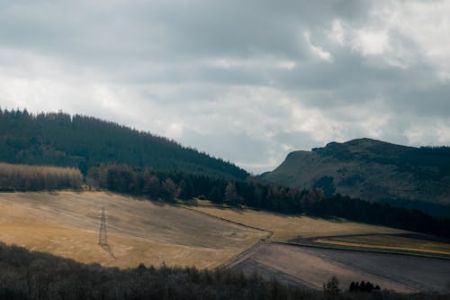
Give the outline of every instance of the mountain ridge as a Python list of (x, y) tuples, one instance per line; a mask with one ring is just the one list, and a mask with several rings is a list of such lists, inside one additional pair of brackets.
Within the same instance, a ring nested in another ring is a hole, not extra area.
[(398, 204), (415, 208), (422, 208), (428, 204), (432, 205), (450, 205), (450, 147), (416, 147), (399, 145), (367, 138), (359, 138), (342, 143), (334, 142), (328, 143), (325, 147), (314, 148), (310, 151), (299, 150), (289, 153), (283, 163), (271, 172), (265, 173), (260, 176), (263, 180), (292, 187), (309, 189), (314, 188), (321, 189), (327, 196), (338, 193), (371, 201), (379, 201)]

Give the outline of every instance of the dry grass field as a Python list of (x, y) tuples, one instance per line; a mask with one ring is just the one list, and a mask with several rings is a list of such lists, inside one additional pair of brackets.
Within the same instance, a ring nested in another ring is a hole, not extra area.
[(404, 233), (404, 231), (391, 228), (344, 221), (334, 221), (308, 217), (304, 216), (288, 216), (259, 211), (249, 210), (222, 209), (207, 205), (200, 205), (191, 209), (223, 219), (268, 231), (273, 233), (272, 241), (286, 241), (300, 237), (305, 238), (357, 234), (367, 234), (380, 233), (391, 234)]
[(341, 246), (345, 246), (385, 250), (404, 251), (416, 253), (425, 253), (442, 255), (446, 255), (450, 256), (450, 244), (442, 242), (405, 236), (397, 235), (387, 235), (382, 234), (378, 235), (372, 235), (332, 237), (329, 238), (317, 239), (316, 242), (324, 244), (328, 244)]
[[(189, 266), (193, 265), (202, 268), (211, 268), (222, 264), (251, 246), (263, 237), (265, 233), (196, 213), (178, 206), (162, 205), (147, 201), (142, 201), (104, 192), (59, 192), (57, 193), (0, 193), (0, 241), (9, 244), (15, 244), (33, 250), (45, 252), (87, 263), (97, 263), (124, 268), (136, 266), (140, 263), (158, 266), (164, 262), (168, 265)], [(104, 249), (97, 244), (100, 208), (104, 206), (107, 212), (108, 226), (109, 249)]]

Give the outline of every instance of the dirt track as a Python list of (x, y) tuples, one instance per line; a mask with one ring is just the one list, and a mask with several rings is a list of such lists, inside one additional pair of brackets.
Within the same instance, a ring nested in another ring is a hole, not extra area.
[(348, 288), (351, 281), (367, 280), (377, 284), (384, 288), (403, 292), (432, 291), (447, 292), (450, 279), (450, 261), (440, 259), (376, 253), (364, 253), (356, 251), (325, 249), (288, 245), (273, 243), (258, 247), (254, 253), (236, 265), (232, 269), (251, 273), (255, 271), (267, 278), (276, 277), (280, 280), (290, 283), (294, 283), (316, 289), (321, 289), (323, 282), (334, 275), (338, 277), (341, 283), (341, 288)]

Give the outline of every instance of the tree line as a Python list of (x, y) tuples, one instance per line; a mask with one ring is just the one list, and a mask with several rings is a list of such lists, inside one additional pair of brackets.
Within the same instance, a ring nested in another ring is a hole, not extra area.
[(326, 197), (318, 190), (304, 190), (271, 184), (264, 183), (251, 178), (245, 181), (217, 178), (192, 174), (155, 172), (149, 169), (134, 168), (126, 165), (102, 165), (90, 169), (86, 181), (92, 186), (120, 193), (137, 196), (141, 196), (151, 199), (173, 202), (177, 199), (190, 200), (194, 198), (207, 199), (216, 204), (238, 207), (242, 206), (286, 214), (306, 214), (312, 216), (324, 218), (342, 218), (353, 221), (392, 227), (441, 236), (450, 237), (450, 219), (437, 219), (418, 210), (394, 207), (387, 204), (374, 203), (339, 195)]
[(80, 189), (83, 182), (83, 177), (80, 171), (74, 168), (68, 168), (45, 166), (13, 165), (15, 164), (0, 163), (0, 191), (33, 191), (48, 190), (71, 189)]

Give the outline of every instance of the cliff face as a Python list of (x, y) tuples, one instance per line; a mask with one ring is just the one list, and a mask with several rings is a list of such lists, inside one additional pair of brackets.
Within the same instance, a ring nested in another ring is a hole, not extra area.
[(263, 180), (300, 188), (317, 188), (329, 195), (338, 193), (371, 201), (382, 201), (397, 205), (422, 209), (430, 213), (437, 214), (450, 215), (450, 191), (450, 148), (443, 147), (439, 148), (419, 148), (402, 146), (369, 139), (359, 139), (343, 143), (332, 142), (322, 148), (316, 148), (311, 151), (296, 151), (289, 154), (284, 162), (273, 171), (262, 175)]

